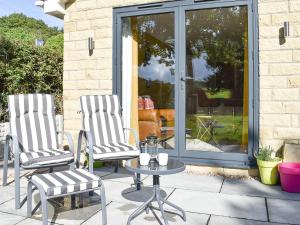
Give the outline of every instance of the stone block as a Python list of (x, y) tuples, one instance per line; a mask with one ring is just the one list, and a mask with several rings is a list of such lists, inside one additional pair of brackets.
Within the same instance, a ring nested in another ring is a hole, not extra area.
[(286, 127), (290, 127), (291, 125), (291, 116), (286, 114), (264, 114), (260, 115), (260, 125), (263, 126), (275, 126)]
[(287, 113), (299, 113), (300, 111), (300, 103), (299, 101), (295, 101), (293, 102), (285, 102), (284, 105), (286, 114)]
[(284, 89), (278, 88), (274, 89), (273, 88), (272, 95), (272, 99), (275, 100), (298, 100), (299, 98), (299, 89), (297, 88), (286, 88)]
[[(296, 62), (300, 62), (300, 50), (295, 50), (297, 49), (293, 50), (293, 61)], [(299, 27), (299, 36), (300, 34), (300, 25)], [(299, 73), (300, 75), (300, 72)]]
[[(297, 88), (299, 88), (300, 86), (300, 74), (299, 75), (297, 76), (289, 76), (287, 80), (288, 82), (288, 87)], [(300, 72), (299, 70), (299, 74)]]
[(91, 22), (88, 20), (85, 20), (81, 21), (77, 21), (76, 26), (76, 27), (78, 31), (85, 30), (90, 30), (91, 28)]
[(65, 22), (64, 25), (64, 32), (72, 32), (76, 31), (76, 22)]
[[(291, 50), (282, 50), (278, 51), (274, 50), (275, 51), (260, 51), (259, 56), (260, 62), (263, 63), (269, 63), (286, 62), (292, 62), (293, 60), (293, 51)], [(277, 35), (278, 37), (278, 34)]]
[(298, 75), (300, 70), (300, 63), (278, 63), (274, 64), (271, 64), (269, 68), (269, 71), (270, 75)]
[(262, 26), (267, 26), (271, 25), (271, 15), (259, 15), (259, 25)]
[(286, 88), (287, 86), (287, 78), (283, 76), (284, 77), (276, 76), (261, 76), (260, 79), (260, 88)]
[(260, 104), (260, 112), (261, 114), (268, 113), (284, 113), (285, 111), (284, 103), (282, 102), (277, 102), (265, 101), (261, 101)]
[(272, 89), (262, 89), (261, 87), (260, 92), (260, 100), (266, 101), (270, 101), (272, 98)]
[(285, 144), (283, 152), (283, 158), (284, 162), (300, 162), (300, 145), (294, 144)]
[(275, 127), (274, 130), (274, 136), (275, 138), (279, 138), (284, 140), (285, 139), (289, 140), (294, 139), (299, 139), (300, 135), (300, 128), (287, 128), (279, 127)]
[(286, 1), (281, 1), (277, 2), (263, 2), (259, 3), (258, 10), (259, 14), (268, 14), (275, 13), (288, 12), (288, 2)]

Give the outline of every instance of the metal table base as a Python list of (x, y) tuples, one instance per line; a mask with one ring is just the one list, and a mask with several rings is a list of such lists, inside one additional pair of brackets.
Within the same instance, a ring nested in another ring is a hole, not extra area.
[[(159, 210), (161, 213), (165, 225), (169, 225), (166, 217), (165, 216), (165, 211), (169, 212), (165, 210), (164, 211), (163, 204), (166, 204), (176, 209), (182, 213), (182, 215), (178, 214), (185, 222), (186, 220), (186, 215), (184, 210), (172, 203), (166, 200), (162, 197), (160, 193), (161, 189), (160, 188), (159, 175), (153, 175), (153, 194), (150, 198), (150, 199), (145, 202), (130, 215), (127, 222), (127, 225), (130, 225), (131, 221), (145, 211), (148, 215), (150, 209), (155, 210)], [(152, 202), (156, 202), (155, 201), (159, 204), (159, 208), (152, 206)], [(171, 212), (171, 213), (176, 214), (178, 213)], [(157, 217), (155, 219), (159, 220)]]

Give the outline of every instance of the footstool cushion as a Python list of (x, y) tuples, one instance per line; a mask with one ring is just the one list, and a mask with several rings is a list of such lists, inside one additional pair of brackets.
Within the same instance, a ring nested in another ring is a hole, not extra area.
[(99, 187), (101, 186), (101, 180), (99, 177), (92, 174), (85, 170), (80, 169), (73, 170), (43, 174), (33, 175), (31, 179), (32, 179), (33, 183), (37, 183), (40, 184), (46, 194), (47, 197), (61, 195), (70, 193), (81, 192)]
[(65, 171), (43, 174), (33, 175), (28, 182), (27, 199), (27, 216), (30, 217), (32, 216), (32, 196), (33, 186), (36, 186), (40, 194), (41, 198), (43, 225), (48, 225), (48, 217), (47, 200), (53, 198), (70, 195), (74, 197), (75, 201), (75, 194), (81, 194), (84, 192), (88, 192), (92, 193), (95, 189), (100, 189), (101, 200), (102, 220), (102, 224), (107, 225), (106, 199), (105, 194), (105, 189), (103, 184), (101, 178), (85, 170), (81, 169), (74, 169)]

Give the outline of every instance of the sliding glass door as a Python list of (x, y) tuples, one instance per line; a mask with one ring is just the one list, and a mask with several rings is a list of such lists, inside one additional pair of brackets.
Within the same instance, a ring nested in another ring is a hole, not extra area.
[(185, 85), (184, 99), (185, 103), (185, 150), (191, 152), (228, 153), (247, 153), (249, 136), (248, 132), (249, 128), (249, 71), (248, 20), (248, 6), (244, 5), (233, 5), (235, 6), (223, 7), (188, 9), (184, 10), (185, 50), (185, 75), (184, 79)]
[(219, 1), (192, 3), (188, 1), (175, 1), (167, 3), (163, 3), (151, 5), (130, 7), (116, 10), (115, 55), (116, 62), (115, 75), (117, 79), (115, 91), (121, 95), (124, 122), (126, 127), (132, 127), (138, 130), (141, 142), (149, 135), (156, 135), (160, 140), (159, 148), (175, 156), (188, 159), (203, 159), (216, 160), (247, 161), (252, 152), (254, 123), (253, 108), (253, 35), (251, 1)]
[(134, 128), (138, 130), (140, 140), (144, 140), (149, 136), (155, 135), (160, 139), (159, 148), (173, 150), (175, 149), (175, 85), (175, 16), (174, 12), (164, 12), (152, 14), (131, 16), (121, 18), (122, 30), (122, 102), (123, 114), (125, 126)]

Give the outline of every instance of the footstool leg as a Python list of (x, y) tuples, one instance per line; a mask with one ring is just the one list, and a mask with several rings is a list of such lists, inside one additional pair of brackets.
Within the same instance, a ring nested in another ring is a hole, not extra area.
[(83, 194), (79, 194), (79, 208), (83, 208)]
[(107, 217), (106, 202), (105, 190), (103, 182), (101, 180), (101, 206), (102, 210), (101, 208), (102, 212), (102, 224), (105, 225), (107, 224)]
[(71, 195), (71, 209), (75, 209), (76, 207), (76, 195)]
[(42, 211), (42, 215), (43, 225), (48, 225), (48, 214), (47, 205), (47, 201), (46, 196), (41, 193), (41, 199)]
[(31, 217), (32, 215), (32, 185), (31, 181), (28, 182), (27, 193), (27, 217)]

